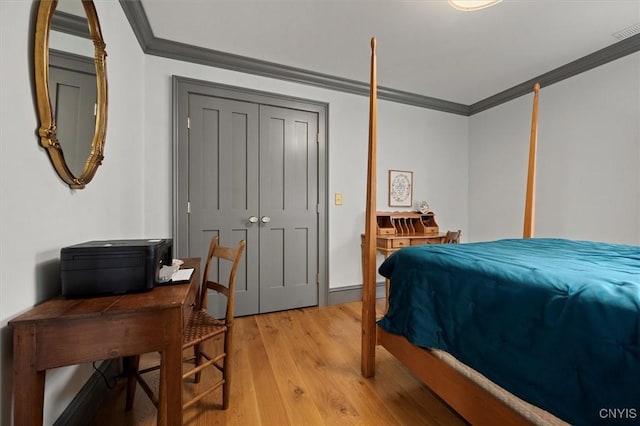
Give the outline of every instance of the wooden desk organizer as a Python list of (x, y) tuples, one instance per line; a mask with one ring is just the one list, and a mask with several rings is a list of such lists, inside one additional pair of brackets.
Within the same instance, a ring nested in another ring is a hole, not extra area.
[(413, 212), (396, 211), (396, 212), (376, 212), (377, 231), (377, 235), (398, 236), (425, 235), (438, 235), (439, 231), (439, 227), (435, 220), (435, 215), (432, 211), (425, 214)]

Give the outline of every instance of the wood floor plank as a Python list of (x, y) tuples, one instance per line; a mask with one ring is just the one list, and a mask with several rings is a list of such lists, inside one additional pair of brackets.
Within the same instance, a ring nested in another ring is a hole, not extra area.
[[(260, 414), (258, 408), (259, 391), (253, 378), (252, 374), (242, 374), (242, 372), (252, 372), (251, 362), (245, 342), (259, 338), (259, 331), (254, 317), (250, 317), (239, 321), (234, 321), (234, 339), (235, 345), (232, 353), (234, 365), (232, 369), (232, 376), (230, 396), (230, 401), (239, 400), (244, 402), (241, 404), (230, 404), (226, 414), (226, 423), (220, 424), (255, 425), (260, 424)], [(238, 336), (243, 336), (242, 345), (238, 340)]]
[(325, 351), (326, 360), (333, 370), (342, 372), (341, 377), (349, 378), (348, 383), (343, 384), (350, 389), (346, 396), (358, 410), (360, 416), (365, 424), (398, 424), (398, 418), (384, 402), (380, 395), (371, 385), (371, 381), (360, 378), (360, 361), (359, 350), (353, 350), (351, 344), (360, 345), (360, 323), (349, 323), (336, 308), (330, 310), (322, 309), (311, 309), (304, 312), (305, 320), (297, 322), (304, 325), (306, 332), (318, 339), (318, 347)]
[(340, 374), (332, 374), (331, 371), (336, 372), (340, 371), (340, 366), (328, 360), (323, 351), (322, 344), (317, 342), (314, 334), (305, 323), (306, 319), (299, 315), (300, 311), (288, 311), (282, 315), (275, 317), (271, 315), (265, 315), (260, 319), (265, 320), (271, 316), (273, 320), (277, 322), (279, 328), (286, 335), (289, 342), (288, 346), (292, 359), (301, 370), (305, 372), (307, 391), (314, 401), (324, 420), (325, 424), (356, 424), (360, 422), (358, 410), (347, 396), (347, 392), (344, 381)]
[[(184, 413), (184, 423), (193, 426), (225, 425), (229, 426), (366, 425), (461, 425), (465, 423), (383, 348), (377, 348), (376, 376), (368, 380), (360, 375), (360, 301), (347, 304), (318, 308), (308, 308), (240, 318), (235, 319), (233, 361), (230, 406), (226, 411), (216, 409), (221, 401), (220, 391), (215, 392)], [(124, 385), (120, 382), (97, 412), (93, 425), (156, 425), (155, 409), (143, 392), (138, 388), (132, 412), (124, 412)], [(201, 387), (215, 379), (212, 374), (203, 374)]]
[[(376, 386), (379, 394), (387, 396), (385, 401), (395, 406), (394, 412), (403, 416), (400, 422), (412, 424), (416, 423), (434, 425), (463, 425), (467, 423), (461, 418), (448, 406), (406, 368), (400, 365), (397, 360), (382, 347), (376, 347), (376, 377), (370, 382), (372, 386)], [(354, 304), (337, 305), (337, 312), (342, 313), (349, 319), (344, 319), (345, 324), (350, 322), (360, 324), (360, 313), (354, 310)], [(359, 351), (359, 342), (351, 345), (351, 351)], [(418, 411), (411, 408), (418, 404), (427, 409)]]
[[(380, 370), (381, 358), (385, 355), (383, 349), (377, 348), (378, 358), (376, 378), (364, 381), (378, 397), (381, 403), (388, 407), (399, 423), (410, 424), (440, 424), (436, 418), (421, 411), (414, 410), (415, 404), (420, 402), (413, 395), (419, 395), (425, 388), (420, 382), (409, 377), (404, 377), (398, 381), (398, 374), (402, 374), (402, 370), (396, 367), (394, 371)], [(337, 309), (331, 313), (331, 318), (327, 318), (328, 311), (322, 311), (321, 314), (326, 317), (322, 324), (328, 324), (331, 320), (345, 326), (336, 330), (332, 335), (332, 340), (341, 346), (347, 346), (349, 350), (345, 354), (357, 354), (360, 344), (359, 340), (354, 338), (354, 332), (360, 329), (360, 319), (352, 316), (350, 311)], [(353, 355), (347, 355), (351, 358), (353, 371), (359, 371), (359, 359), (353, 359)], [(348, 334), (345, 330), (350, 330)]]
[[(265, 343), (262, 334), (259, 330), (259, 317), (254, 317), (256, 325), (254, 338), (245, 339), (246, 350), (248, 354), (251, 376), (255, 388), (260, 389), (259, 396), (256, 398), (258, 410), (262, 424), (266, 424), (281, 425), (290, 424), (284, 404), (282, 395), (276, 381), (276, 375), (271, 364), (265, 347)], [(235, 343), (238, 342), (237, 336), (234, 336)], [(234, 374), (238, 373), (236, 368)]]
[(310, 394), (312, 383), (308, 383), (310, 379), (304, 379), (305, 372), (300, 370), (300, 366), (295, 362), (292, 351), (282, 349), (290, 347), (292, 343), (281, 323), (291, 320), (287, 313), (274, 314), (261, 316), (258, 320), (261, 335), (275, 375), (277, 385), (283, 398), (283, 402), (291, 424), (323, 425), (324, 421), (322, 416)]

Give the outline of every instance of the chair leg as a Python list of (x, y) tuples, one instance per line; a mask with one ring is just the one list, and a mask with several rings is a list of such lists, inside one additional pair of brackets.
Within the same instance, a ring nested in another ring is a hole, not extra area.
[(227, 372), (228, 365), (226, 365), (229, 359), (225, 359), (225, 364), (224, 372), (223, 376), (225, 381), (223, 384), (222, 393), (222, 397), (223, 401), (222, 405), (222, 409), (225, 410), (228, 408), (229, 404), (230, 381), (229, 375)]
[[(201, 345), (202, 344), (198, 343), (193, 347), (194, 351), (195, 365), (198, 366), (202, 363)], [(195, 375), (194, 380), (195, 383), (199, 383), (201, 378), (201, 372), (197, 372)]]
[(123, 357), (123, 367), (126, 378), (127, 376), (126, 395), (126, 401), (125, 410), (130, 410), (133, 405), (135, 393), (137, 382), (136, 378), (136, 374), (138, 370), (140, 357), (139, 355)]
[(223, 366), (222, 377), (224, 381), (222, 389), (222, 409), (225, 410), (228, 408), (229, 404), (230, 391), (231, 377), (231, 354), (232, 346), (231, 335), (230, 330), (225, 334), (224, 345), (225, 356), (223, 362)]

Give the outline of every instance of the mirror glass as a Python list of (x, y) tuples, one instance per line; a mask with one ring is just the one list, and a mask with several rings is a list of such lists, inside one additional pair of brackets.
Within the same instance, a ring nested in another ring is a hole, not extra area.
[(85, 0), (40, 1), (36, 31), (35, 58), (37, 99), (41, 120), (40, 134), (42, 145), (47, 148), (55, 168), (62, 179), (73, 188), (82, 188), (90, 181), (101, 162), (106, 123), (106, 76), (104, 60), (106, 55), (96, 12), (92, 2)]
[(64, 19), (64, 14), (68, 14), (79, 22), (84, 21), (87, 37), (74, 35), (52, 29), (50, 34), (49, 55), (49, 89), (53, 116), (57, 125), (57, 135), (67, 165), (74, 176), (81, 176), (86, 162), (90, 155), (95, 125), (95, 118), (97, 98), (96, 72), (93, 57), (93, 44), (89, 36), (89, 27), (80, 0), (60, 0), (53, 16), (54, 21)]

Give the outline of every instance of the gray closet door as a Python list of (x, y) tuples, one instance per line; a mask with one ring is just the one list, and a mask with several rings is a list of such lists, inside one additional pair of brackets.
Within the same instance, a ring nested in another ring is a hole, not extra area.
[[(258, 271), (258, 225), (249, 221), (249, 217), (258, 215), (258, 105), (252, 103), (235, 101), (205, 95), (189, 94), (189, 199), (190, 203), (189, 226), (189, 253), (194, 256), (206, 257), (210, 240), (214, 236), (219, 236), (221, 245), (234, 246), (243, 238), (247, 241), (246, 251), (237, 272), (236, 285), (236, 315), (257, 314), (259, 307)], [(212, 294), (209, 300), (209, 310), (216, 315), (223, 313), (221, 300)]]
[[(238, 271), (236, 286), (236, 316), (318, 305), (318, 113), (251, 103), (192, 93), (189, 97), (189, 223), (189, 254), (205, 257), (211, 237), (218, 235), (223, 245), (233, 246), (241, 239), (247, 240), (246, 252)], [(209, 300), (210, 311), (217, 316), (222, 313), (222, 301), (212, 295)]]
[(318, 113), (261, 105), (260, 112), (260, 313), (309, 306), (318, 305), (318, 212)]

